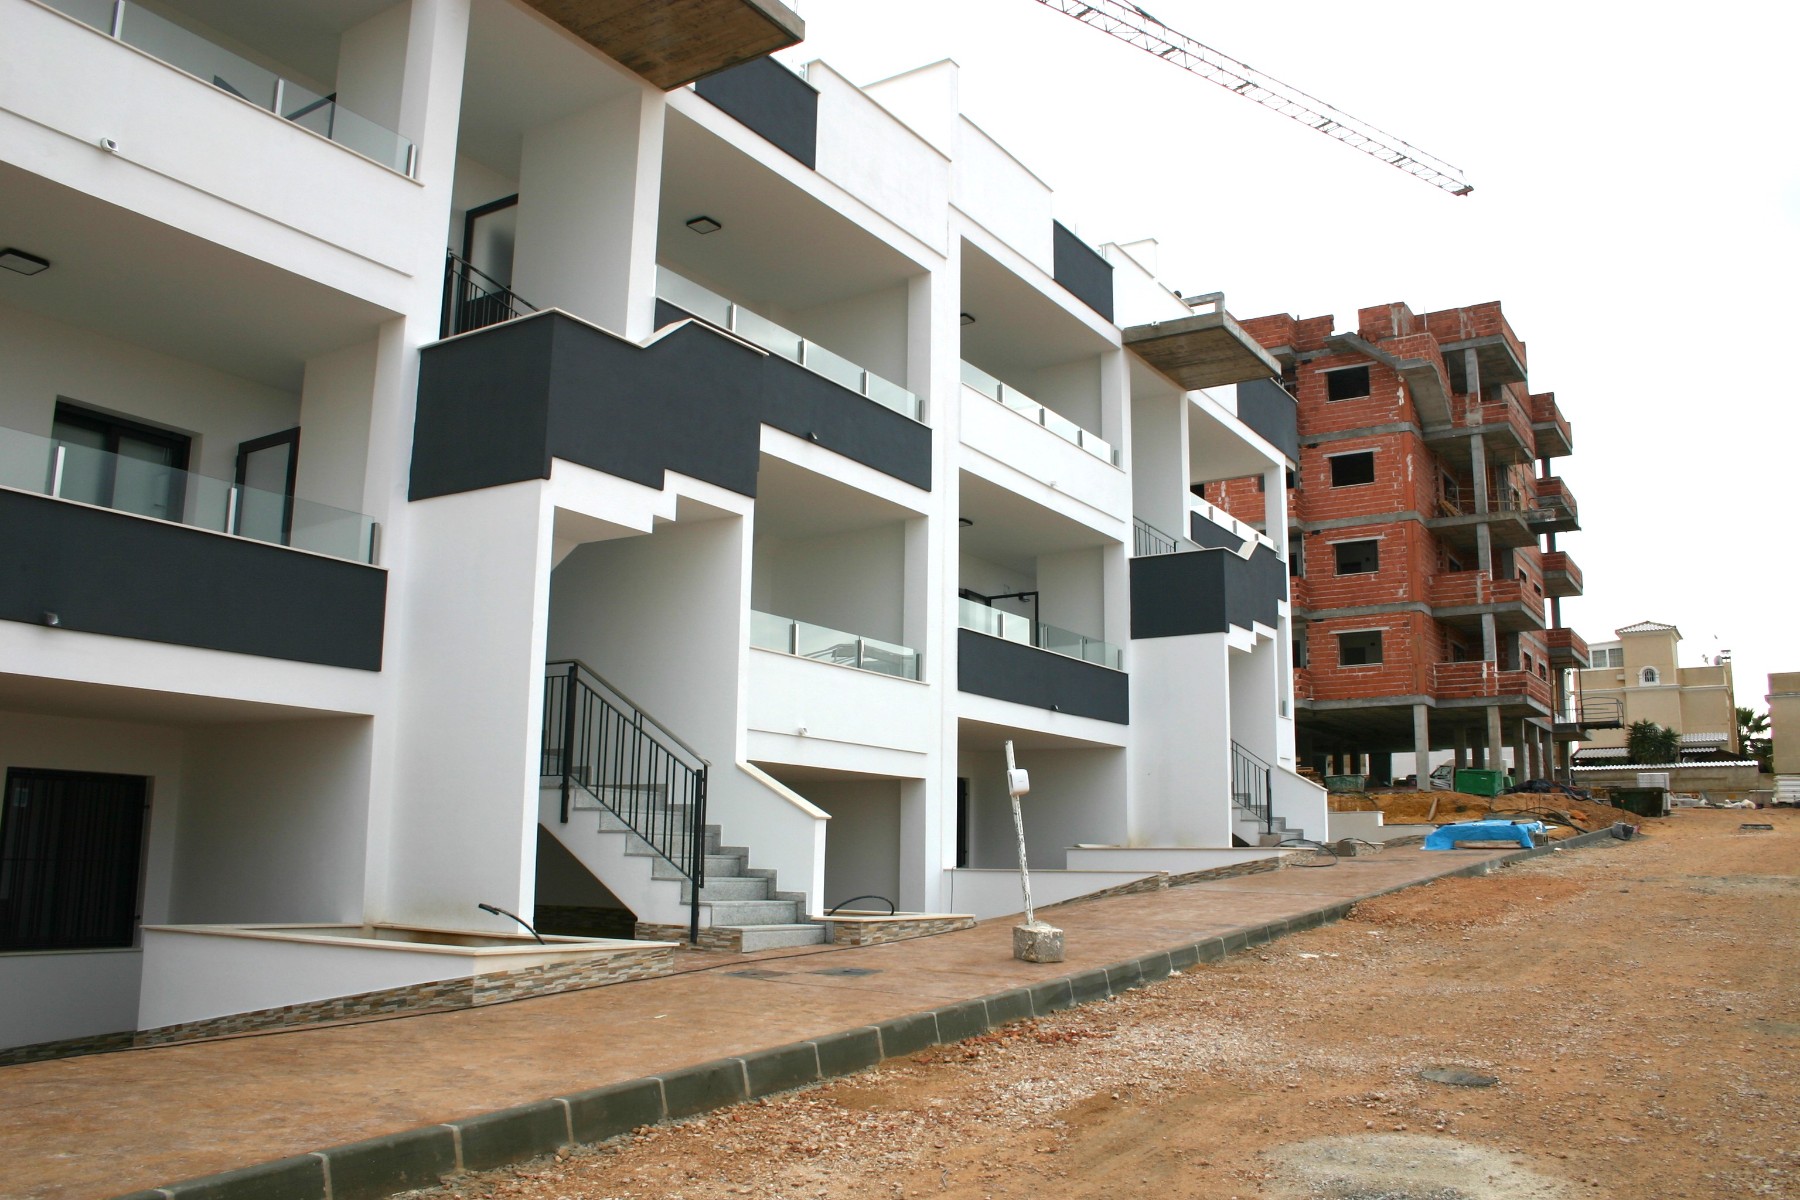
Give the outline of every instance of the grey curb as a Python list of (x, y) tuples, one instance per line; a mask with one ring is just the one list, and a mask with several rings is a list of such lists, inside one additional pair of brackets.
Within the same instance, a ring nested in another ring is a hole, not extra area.
[(554, 1099), (451, 1122), (445, 1128), (455, 1130), (460, 1144), (460, 1167), (465, 1170), (484, 1170), (517, 1162), (551, 1152), (570, 1144), (568, 1106), (563, 1100)]
[(742, 1101), (748, 1098), (747, 1076), (743, 1059), (731, 1058), (703, 1064), (659, 1076), (662, 1084), (667, 1119), (677, 1119)]
[(448, 1127), (440, 1125), (408, 1131), (324, 1151), (333, 1200), (380, 1200), (397, 1192), (435, 1186), (441, 1177), (457, 1168), (456, 1134)]
[[(403, 1190), (431, 1186), (457, 1169), (478, 1170), (524, 1161), (569, 1145), (601, 1142), (645, 1126), (689, 1116), (818, 1081), (853, 1074), (891, 1058), (958, 1041), (1008, 1023), (1091, 1003), (1290, 933), (1341, 920), (1359, 900), (1349, 900), (1280, 921), (933, 1010), (842, 1031), (811, 1040), (568, 1095), (537, 1103), (132, 1193), (117, 1200), (326, 1200), (328, 1185), (331, 1200), (378, 1200)], [(1616, 843), (1610, 829), (1598, 830), (1448, 872), (1447, 876), (1479, 877), (1513, 863), (1573, 848)], [(1365, 895), (1361, 901), (1417, 885), (1407, 884)]]
[(757, 1052), (743, 1057), (749, 1097), (756, 1098), (800, 1087), (820, 1080), (820, 1057), (818, 1047), (811, 1041)]
[(895, 1018), (875, 1026), (879, 1033), (883, 1059), (913, 1054), (938, 1044), (936, 1012), (924, 1013)]
[(1031, 991), (1023, 987), (985, 997), (987, 1019), (989, 1027), (997, 1027), (1033, 1017), (1035, 1013), (1034, 999)]
[(658, 1124), (666, 1118), (662, 1083), (657, 1077), (630, 1081), (572, 1094), (562, 1098), (568, 1103), (571, 1132), (574, 1139), (579, 1145), (603, 1141), (640, 1127)]
[(1070, 988), (1073, 1007), (1107, 998), (1112, 994), (1108, 983), (1107, 972), (1103, 969), (1091, 969), (1069, 977), (1067, 981)]
[(935, 1010), (939, 1044), (950, 1045), (987, 1032), (990, 1024), (985, 1001), (977, 999), (943, 1007)]
[(830, 1078), (854, 1073), (876, 1065), (882, 1060), (881, 1033), (876, 1027), (867, 1026), (849, 1030), (814, 1040), (821, 1078)]
[(1033, 1015), (1044, 1016), (1073, 1007), (1076, 1002), (1073, 997), (1071, 984), (1068, 978), (1064, 977), (1035, 983), (1028, 989), (1031, 999)]
[(325, 1160), (317, 1155), (303, 1155), (191, 1180), (163, 1187), (159, 1191), (171, 1200), (325, 1200)]

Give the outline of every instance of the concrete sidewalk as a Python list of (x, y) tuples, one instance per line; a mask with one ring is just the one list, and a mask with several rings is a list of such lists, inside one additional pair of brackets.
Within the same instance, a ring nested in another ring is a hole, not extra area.
[[(597, 1140), (632, 1127), (851, 1070), (1003, 1023), (1094, 999), (1287, 932), (1338, 918), (1356, 900), (1447, 875), (1480, 873), (1544, 850), (1425, 852), (1408, 847), (1315, 869), (1291, 867), (1142, 894), (1064, 904), (1044, 913), (1067, 932), (1068, 962), (1050, 967), (1011, 959), (1011, 917), (935, 937), (862, 948), (820, 948), (712, 958), (708, 967), (667, 977), (466, 1010), (0, 1067), (0, 1194), (9, 1197), (104, 1197), (159, 1187), (168, 1196), (353, 1198), (431, 1183), (440, 1172), (513, 1162), (570, 1140)], [(235, 1180), (195, 1179), (267, 1163)], [(1577, 839), (1582, 845), (1611, 839), (1604, 831)]]

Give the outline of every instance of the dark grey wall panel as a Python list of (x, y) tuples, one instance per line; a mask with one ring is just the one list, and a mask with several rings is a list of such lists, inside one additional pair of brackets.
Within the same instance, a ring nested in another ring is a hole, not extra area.
[(1242, 546), (1244, 540), (1220, 525), (1204, 517), (1198, 512), (1190, 512), (1190, 540), (1203, 547), (1237, 550)]
[(1126, 673), (966, 629), (958, 629), (958, 685), (959, 691), (1121, 724), (1129, 723), (1129, 678)]
[(387, 579), (378, 568), (288, 550), (284, 548), (21, 493), (0, 492), (0, 619), (39, 624), (45, 612), (55, 612), (63, 629), (372, 671), (381, 668)]
[(1288, 596), (1285, 563), (1267, 547), (1259, 546), (1248, 561), (1223, 548), (1130, 559), (1132, 602), (1132, 638), (1137, 639), (1224, 632), (1232, 626), (1247, 629), (1255, 622), (1274, 628), (1279, 616), (1278, 602)]
[(1243, 422), (1280, 450), (1292, 463), (1299, 461), (1299, 442), (1297, 428), (1297, 404), (1291, 395), (1274, 380), (1260, 379), (1237, 384), (1238, 415)]
[(696, 93), (810, 168), (816, 168), (818, 93), (809, 83), (771, 58), (766, 57), (745, 62), (701, 79), (696, 85)]
[[(931, 488), (931, 429), (778, 356), (764, 354), (699, 322), (676, 330), (645, 348), (555, 312), (495, 326), (423, 350), (409, 496), (418, 499), (549, 476), (551, 458), (559, 458), (660, 489), (669, 469), (754, 497), (762, 424), (769, 424), (921, 488)], [(687, 314), (659, 303), (658, 320), (673, 322)]]
[(1059, 222), (1053, 222), (1053, 276), (1056, 281), (1109, 322), (1114, 319), (1112, 266), (1102, 256)]

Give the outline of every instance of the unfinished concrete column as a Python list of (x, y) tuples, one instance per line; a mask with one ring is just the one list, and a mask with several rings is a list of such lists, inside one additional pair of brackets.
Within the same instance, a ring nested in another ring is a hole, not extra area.
[(1429, 787), (1430, 765), (1429, 708), (1426, 703), (1413, 704), (1414, 770), (1417, 786), (1423, 789)]
[(1486, 747), (1487, 759), (1484, 765), (1490, 769), (1500, 769), (1502, 749), (1502, 721), (1498, 706), (1489, 706), (1485, 709), (1487, 725)]
[(1516, 780), (1530, 777), (1526, 772), (1529, 766), (1527, 752), (1527, 726), (1524, 718), (1514, 722), (1509, 732), (1511, 745), (1511, 771)]
[(1468, 766), (1467, 730), (1465, 726), (1458, 724), (1453, 728), (1453, 771), (1463, 769)]

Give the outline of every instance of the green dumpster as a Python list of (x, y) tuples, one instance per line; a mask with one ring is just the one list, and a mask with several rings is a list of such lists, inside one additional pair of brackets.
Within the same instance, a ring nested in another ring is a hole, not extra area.
[(1510, 783), (1510, 779), (1502, 770), (1465, 768), (1455, 771), (1455, 791), (1467, 794), (1488, 797), (1495, 797), (1501, 794)]
[(1367, 779), (1366, 775), (1358, 774), (1354, 775), (1328, 775), (1324, 777), (1324, 783), (1328, 792), (1335, 793), (1359, 793), (1365, 790)]
[(1668, 809), (1667, 793), (1661, 788), (1635, 788), (1631, 789), (1613, 789), (1610, 795), (1610, 803), (1638, 815), (1648, 817), (1661, 817), (1667, 815)]

